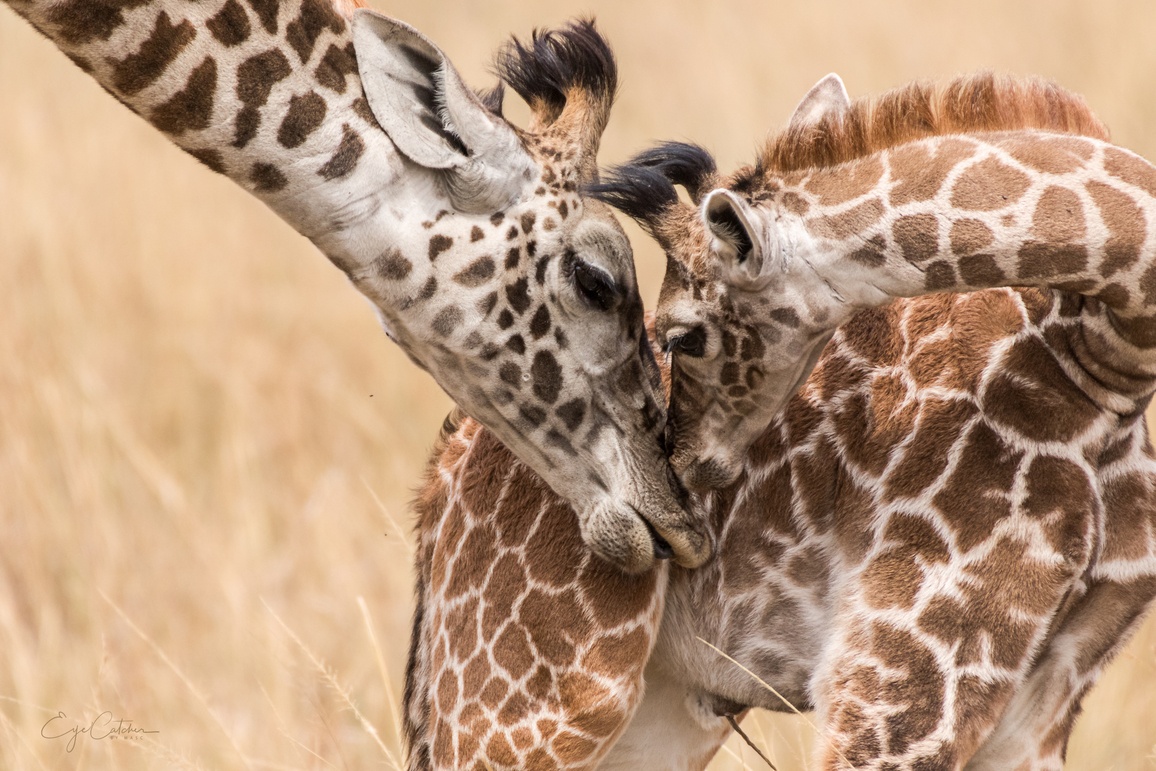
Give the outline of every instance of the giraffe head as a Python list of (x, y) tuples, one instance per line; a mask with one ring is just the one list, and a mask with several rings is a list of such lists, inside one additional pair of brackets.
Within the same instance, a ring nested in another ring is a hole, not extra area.
[[(781, 273), (776, 240), (766, 244), (752, 237), (755, 202), (724, 188), (702, 194), (719, 183), (713, 158), (699, 146), (670, 142), (645, 152), (615, 171), (607, 182), (590, 187), (591, 192), (636, 219), (662, 245), (668, 259), (656, 315), (657, 340), (670, 358), (671, 396), (667, 427), (672, 466), (690, 489), (705, 490), (728, 484), (738, 476), (747, 449), (809, 373), (834, 327), (826, 322), (835, 315), (826, 285), (790, 284)], [(694, 205), (679, 200), (675, 185), (684, 186)]]
[[(771, 189), (732, 189), (718, 176), (713, 158), (703, 148), (683, 143), (666, 143), (642, 154), (618, 169), (607, 183), (590, 187), (593, 193), (636, 219), (663, 247), (669, 258), (655, 319), (660, 346), (671, 356), (671, 404), (667, 427), (672, 466), (692, 490), (721, 487), (738, 477), (746, 451), (808, 375), (837, 323), (847, 316), (842, 299), (812, 273), (784, 270), (783, 245), (798, 233), (801, 224), (779, 216), (763, 217), (759, 206), (773, 197)], [(835, 119), (850, 104), (841, 80), (832, 73), (811, 89), (795, 110), (787, 131), (801, 136), (824, 120)], [(694, 205), (681, 202), (673, 186), (683, 186)]]
[[(850, 101), (840, 79), (832, 73), (815, 85), (799, 104), (784, 131), (771, 138), (755, 164), (721, 178), (708, 152), (694, 146), (670, 142), (640, 155), (590, 191), (637, 219), (666, 250), (669, 263), (655, 316), (659, 342), (673, 357), (671, 400), (668, 422), (672, 466), (690, 489), (722, 487), (738, 478), (749, 449), (808, 376), (834, 329), (859, 310), (884, 303), (899, 293), (894, 288), (913, 284), (934, 292), (932, 271), (907, 258), (887, 263), (888, 249), (925, 250), (928, 260), (939, 250), (939, 239), (903, 238), (901, 220), (884, 218), (888, 207), (876, 189), (886, 177), (879, 153), (887, 149), (890, 174), (906, 174), (909, 189), (894, 192), (919, 201), (934, 199), (955, 165), (970, 156), (970, 144), (947, 136), (934, 158), (915, 141), (939, 135), (1028, 127), (1098, 136), (1105, 131), (1079, 98), (1043, 81), (1000, 80), (989, 74), (955, 80), (941, 92), (926, 84), (913, 84), (872, 100)], [(680, 202), (674, 185), (685, 187), (694, 205)]]
[(363, 10), (354, 19), (354, 44), (367, 99), (378, 122), (412, 168), (398, 177), (404, 186), (386, 203), (403, 222), (379, 257), (349, 274), (376, 307), (389, 334), (475, 418), (483, 423), (575, 507), (585, 541), (599, 555), (631, 571), (647, 569), (657, 557), (672, 556), (687, 567), (701, 563), (709, 550), (708, 540), (681, 504), (681, 489), (666, 460), (663, 443), (665, 420), (659, 375), (647, 337), (629, 242), (607, 206), (580, 193), (597, 175), (596, 154), (616, 88), (616, 68), (610, 48), (589, 21), (578, 22), (556, 32), (536, 33), (529, 43), (511, 42), (498, 57), (498, 75), (530, 104), (533, 119), (525, 130), (506, 121), (501, 112), (501, 89), (480, 97), (465, 87), (450, 61), (434, 44), (407, 25)]

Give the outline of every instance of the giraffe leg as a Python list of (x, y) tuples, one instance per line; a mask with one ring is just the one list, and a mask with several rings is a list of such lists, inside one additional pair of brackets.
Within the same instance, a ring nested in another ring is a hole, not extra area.
[[(920, 635), (871, 623), (857, 628), (854, 634), (872, 638), (869, 645), (836, 658), (834, 666), (837, 676), (820, 688), (820, 704), (824, 704), (818, 768), (828, 769), (959, 769), (968, 755), (968, 749), (956, 744), (949, 707), (954, 688), (934, 650)], [(989, 694), (981, 706), (997, 713), (1010, 690), (1007, 683), (978, 682), (976, 690), (985, 689)]]
[(1065, 620), (1028, 678), (1012, 699), (995, 730), (968, 764), (967, 771), (996, 771), (1000, 769), (1029, 769), (1033, 771), (1048, 771), (1062, 769), (1069, 737), (1080, 708), (1081, 699), (1098, 679), (1104, 668), (1139, 626), (1156, 593), (1156, 576), (1149, 575), (1129, 582), (1102, 581), (1093, 583)]
[[(1109, 453), (1118, 458), (1099, 473), (1106, 514), (1099, 558), (1086, 579), (1087, 587), (1058, 621), (1043, 651), (1023, 687), (1017, 691), (996, 728), (968, 765), (969, 771), (1021, 768), (1039, 771), (1063, 768), (1068, 740), (1083, 698), (1099, 678), (1105, 666), (1121, 649), (1156, 602), (1156, 547), (1151, 538), (1156, 529), (1156, 464), (1152, 458), (1146, 425), (1137, 422)], [(1118, 448), (1130, 442), (1133, 452), (1121, 455)]]
[(879, 549), (859, 581), (853, 582), (840, 603), (843, 619), (816, 678), (815, 693), (824, 725), (820, 768), (957, 769), (963, 766), (992, 730), (1030, 668), (1032, 658), (1075, 579), (1076, 566), (1050, 556), (1038, 542), (1030, 553), (1017, 535), (993, 535), (980, 550), (943, 557), (937, 564), (918, 551), (886, 547)]

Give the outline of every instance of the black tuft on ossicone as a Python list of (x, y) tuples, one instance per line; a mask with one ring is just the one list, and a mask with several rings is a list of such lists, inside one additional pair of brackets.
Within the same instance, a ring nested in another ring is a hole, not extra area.
[(515, 38), (510, 40), (496, 56), (497, 75), (529, 104), (544, 103), (556, 115), (565, 106), (568, 92), (576, 88), (585, 90), (592, 99), (608, 108), (617, 88), (617, 65), (609, 44), (596, 28), (593, 19), (581, 19), (570, 23), (558, 30), (535, 30), (528, 45)]
[(669, 207), (679, 203), (675, 185), (684, 186), (693, 200), (698, 201), (704, 191), (703, 187), (715, 177), (716, 166), (713, 157), (701, 146), (680, 142), (667, 142), (645, 151), (629, 161), (608, 171), (601, 182), (584, 187), (585, 193), (614, 207), (633, 219), (644, 224), (659, 216)]
[(667, 208), (678, 203), (678, 197), (673, 183), (660, 172), (652, 168), (624, 165), (612, 169), (603, 176), (603, 181), (586, 186), (583, 190), (585, 194), (609, 204), (640, 223), (645, 223), (660, 214)]
[(701, 188), (713, 180), (717, 169), (712, 155), (699, 145), (682, 142), (665, 142), (642, 152), (629, 161), (625, 165), (651, 168), (657, 170), (673, 184), (684, 186), (693, 201), (698, 202), (705, 191)]

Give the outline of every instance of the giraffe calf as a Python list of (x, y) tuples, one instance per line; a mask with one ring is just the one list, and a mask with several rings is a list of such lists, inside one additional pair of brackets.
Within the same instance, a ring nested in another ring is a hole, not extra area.
[[(772, 141), (759, 164), (722, 181), (702, 150), (671, 144), (646, 154), (594, 191), (641, 221), (668, 249), (668, 269), (659, 304), (658, 337), (669, 353), (673, 454), (719, 547), (697, 571), (673, 566), (625, 580), (579, 548), (573, 517), (476, 424), (462, 425), (436, 453), (420, 503), (419, 593), (407, 698), (412, 768), (703, 768), (730, 732), (729, 717), (749, 708), (814, 710), (819, 714), (821, 767), (886, 769), (1058, 769), (1082, 698), (1156, 598), (1156, 466), (1143, 413), (1156, 384), (1148, 277), (1156, 274), (1156, 173), (1137, 157), (1105, 143), (1103, 128), (1077, 98), (1051, 86), (978, 78), (935, 92), (917, 86), (852, 108), (839, 81), (825, 80), (804, 100), (785, 136)], [(675, 184), (684, 185), (698, 206), (679, 204)], [(945, 293), (1006, 284), (1044, 287)]]
[[(751, 708), (818, 711), (822, 768), (1058, 769), (1081, 699), (1138, 625), (1156, 593), (1156, 467), (1142, 414), (1096, 413), (1078, 442), (1030, 447), (1019, 431), (1028, 426), (1044, 433), (1096, 411), (1065, 382), (1046, 341), (1073, 321), (1053, 295), (1039, 290), (991, 290), (904, 300), (857, 317), (835, 333), (803, 389), (752, 447), (738, 483), (701, 498), (718, 542), (717, 555), (696, 571), (673, 566), (637, 577), (616, 572), (582, 548), (572, 513), (488, 432), (469, 420), (442, 441), (419, 501), (418, 608), (407, 675), (406, 715), (412, 769), (703, 769), (732, 731), (727, 717)], [(1035, 383), (1013, 426), (990, 383), (1006, 374), (1010, 381)], [(754, 676), (723, 659), (711, 645), (735, 659)]]

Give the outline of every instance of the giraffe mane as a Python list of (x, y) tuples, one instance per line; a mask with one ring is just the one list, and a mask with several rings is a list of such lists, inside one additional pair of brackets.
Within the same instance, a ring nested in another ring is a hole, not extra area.
[(916, 140), (948, 134), (1029, 129), (1039, 129), (1109, 140), (1107, 127), (1095, 116), (1082, 97), (1044, 78), (979, 73), (958, 77), (942, 85), (917, 81), (874, 98), (855, 99), (844, 116), (827, 115), (811, 125), (786, 129), (768, 138), (754, 165), (735, 172), (730, 187), (739, 191), (756, 187), (766, 175), (833, 166)]

